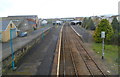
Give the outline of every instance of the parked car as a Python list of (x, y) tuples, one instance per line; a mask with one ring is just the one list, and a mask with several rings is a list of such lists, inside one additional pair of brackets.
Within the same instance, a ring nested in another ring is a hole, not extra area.
[(23, 37), (27, 36), (27, 32), (24, 32), (18, 31), (18, 35), (19, 37)]
[(23, 32), (19, 35), (22, 37), (23, 37), (27, 36), (27, 32)]

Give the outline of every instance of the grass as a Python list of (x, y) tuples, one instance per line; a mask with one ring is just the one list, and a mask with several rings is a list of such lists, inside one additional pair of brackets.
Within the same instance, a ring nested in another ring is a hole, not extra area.
[[(118, 46), (114, 45), (105, 45), (105, 49), (104, 54), (105, 52), (104, 58), (105, 58), (107, 62), (117, 64), (118, 56)], [(102, 44), (100, 43), (93, 43), (92, 48), (99, 56), (102, 56)]]

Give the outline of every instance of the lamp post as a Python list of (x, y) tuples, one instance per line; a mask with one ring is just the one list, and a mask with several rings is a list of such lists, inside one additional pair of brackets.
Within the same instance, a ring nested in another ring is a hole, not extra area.
[(44, 39), (44, 31), (42, 31), (42, 39)]
[(12, 57), (12, 70), (15, 70), (16, 66), (15, 68), (14, 57), (14, 52), (12, 39), (12, 31), (16, 29), (14, 28), (10, 28), (10, 46)]

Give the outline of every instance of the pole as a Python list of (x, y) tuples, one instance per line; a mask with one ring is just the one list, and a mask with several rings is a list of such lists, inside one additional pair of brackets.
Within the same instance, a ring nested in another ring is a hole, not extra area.
[(44, 39), (44, 30), (42, 33), (42, 39)]
[(10, 29), (10, 45), (12, 56), (12, 70), (15, 70), (15, 66), (14, 59), (14, 52), (13, 48), (12, 35), (12, 29)]
[(104, 39), (103, 37), (102, 44), (102, 59), (104, 59)]

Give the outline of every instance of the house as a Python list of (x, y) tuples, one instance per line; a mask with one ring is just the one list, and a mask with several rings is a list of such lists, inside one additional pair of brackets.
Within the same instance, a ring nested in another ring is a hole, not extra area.
[[(39, 25), (38, 26), (39, 22), (37, 15), (20, 15), (18, 16), (9, 16), (7, 17), (11, 20), (16, 20), (13, 22), (17, 23), (16, 27), (20, 30), (24, 32), (25, 31), (29, 31), (27, 32), (34, 30), (32, 29), (36, 30), (37, 29)], [(19, 25), (19, 20), (21, 23)]]
[(28, 23), (30, 27), (31, 25), (32, 29), (36, 30), (37, 29), (37, 25), (36, 22), (32, 21), (29, 21), (28, 19)]
[(118, 20), (120, 23), (120, 15), (118, 15)]
[(112, 23), (114, 16), (113, 18), (112, 16), (107, 19), (110, 23)]
[(37, 15), (19, 15), (17, 16), (8, 16), (8, 18), (14, 19), (18, 18), (16, 19), (33, 19), (38, 25), (38, 20), (39, 22), (38, 17)]
[(48, 23), (48, 21), (44, 19), (45, 20), (42, 20), (41, 24), (44, 25)]
[(107, 19), (111, 24), (114, 18), (118, 18), (116, 19), (118, 20), (119, 15), (114, 15), (107, 17), (103, 17), (106, 19)]
[(8, 20), (3, 20), (5, 21), (0, 21), (0, 23), (3, 23), (1, 24), (0, 25), (1, 26), (2, 26), (1, 30), (0, 31), (2, 38), (2, 42), (8, 42), (10, 39), (10, 29), (13, 28), (15, 29), (13, 30), (12, 31), (12, 39), (16, 37), (17, 37), (17, 29), (15, 25), (12, 21)]
[(98, 26), (99, 22), (100, 24), (101, 18), (98, 16), (91, 16), (91, 18), (93, 21), (95, 26)]
[[(18, 22), (16, 23), (17, 27), (16, 25), (17, 29), (18, 29), (23, 32), (27, 32), (25, 31), (29, 32), (33, 30), (33, 29), (36, 30), (37, 29), (37, 25), (35, 21), (32, 21), (28, 19), (22, 19), (20, 24), (18, 25), (17, 26)], [(14, 20), (13, 23), (15, 23)]]
[(10, 16), (2, 18), (2, 20), (12, 20), (13, 24), (14, 23), (18, 30), (22, 31), (23, 32), (27, 32), (25, 31), (30, 32), (34, 29), (35, 30), (38, 28), (37, 17), (36, 15), (24, 15), (22, 16)]
[(26, 19), (19, 17), (2, 17), (2, 21), (4, 21), (8, 20), (13, 22), (19, 31), (20, 30), (24, 31), (28, 30), (28, 29), (27, 25), (28, 27)]
[(17, 29), (19, 29), (20, 23), (21, 25), (22, 20), (18, 19), (20, 20), (10, 20), (13, 22)]
[(118, 20), (120, 23), (120, 0), (118, 3)]
[(110, 17), (114, 18), (118, 18), (117, 19), (119, 22), (119, 17), (120, 15), (114, 15)]
[(84, 20), (84, 17), (76, 17), (75, 20), (82, 21)]

